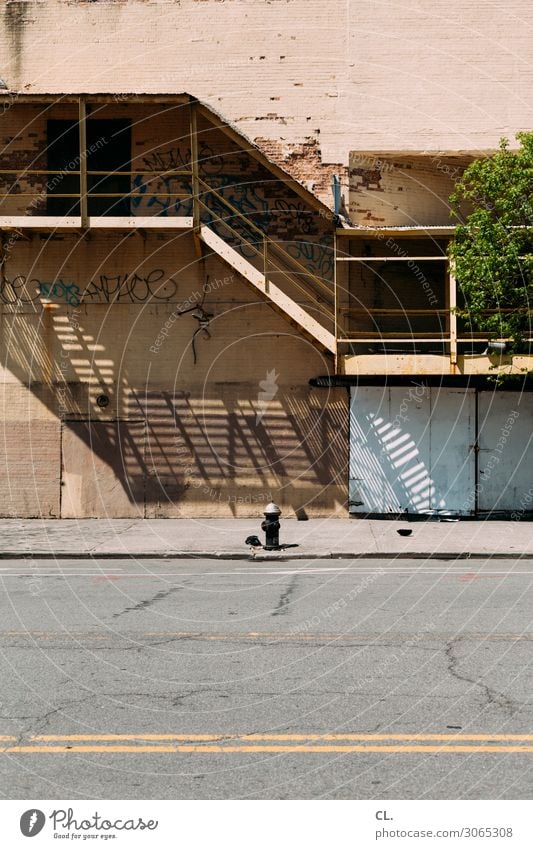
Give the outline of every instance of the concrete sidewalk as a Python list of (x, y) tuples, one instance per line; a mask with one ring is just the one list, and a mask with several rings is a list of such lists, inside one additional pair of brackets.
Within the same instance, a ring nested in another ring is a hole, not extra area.
[[(259, 519), (212, 519), (108, 520), (104, 519), (66, 520), (0, 520), (0, 559), (27, 557), (68, 558), (93, 557), (105, 558), (136, 557), (150, 558), (163, 557), (179, 558), (188, 557), (248, 559), (250, 551), (243, 541), (252, 533), (263, 539)], [(455, 557), (478, 557), (533, 558), (533, 523), (508, 521), (420, 522), (327, 518), (306, 521), (282, 520), (280, 539), (282, 543), (297, 543), (299, 547), (278, 553), (261, 552), (259, 557), (280, 560), (331, 558), (388, 557), (444, 558)], [(396, 532), (400, 528), (410, 528), (411, 536), (403, 537)]]

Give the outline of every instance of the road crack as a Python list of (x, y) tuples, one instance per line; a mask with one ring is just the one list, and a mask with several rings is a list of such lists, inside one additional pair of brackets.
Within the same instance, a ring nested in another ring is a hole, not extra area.
[(292, 596), (295, 590), (298, 579), (298, 575), (294, 575), (288, 585), (281, 594), (277, 604), (271, 615), (273, 616), (286, 615), (288, 614)]
[(455, 648), (457, 643), (461, 641), (461, 638), (456, 638), (447, 642), (445, 652), (447, 660), (447, 670), (453, 677), (462, 682), (467, 683), (481, 690), (485, 700), (485, 707), (490, 707), (495, 706), (505, 711), (512, 717), (518, 711), (519, 707), (510, 697), (498, 691), (486, 684), (479, 678), (471, 677), (463, 673), (459, 672), (458, 668), (460, 661), (456, 654)]
[(130, 607), (128, 607), (118, 613), (113, 614), (112, 618), (117, 618), (126, 614), (143, 610), (161, 601), (176, 592), (180, 591), (184, 588), (184, 584), (157, 592), (155, 595), (148, 599), (143, 600)]

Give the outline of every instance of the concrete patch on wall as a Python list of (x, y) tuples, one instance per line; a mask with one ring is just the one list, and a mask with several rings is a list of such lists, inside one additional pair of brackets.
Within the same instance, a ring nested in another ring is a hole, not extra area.
[(0, 461), (0, 517), (59, 518), (60, 514), (60, 421), (48, 412), (41, 400), (51, 399), (51, 393), (41, 386), (35, 387), (33, 393), (23, 386), (3, 384), (0, 402), (0, 436), (3, 446)]
[(385, 153), (377, 151), (351, 151), (349, 171), (350, 197), (349, 206), (351, 219), (356, 225), (376, 226), (395, 225), (399, 226), (436, 225), (451, 225), (449, 197), (467, 165), (474, 158), (471, 154), (428, 152), (412, 155)]
[(144, 474), (143, 469), (145, 426), (144, 421), (111, 421), (107, 422), (83, 421), (68, 422), (64, 420), (62, 438), (62, 495), (61, 518), (95, 518), (105, 516), (112, 518), (142, 518), (144, 514)]

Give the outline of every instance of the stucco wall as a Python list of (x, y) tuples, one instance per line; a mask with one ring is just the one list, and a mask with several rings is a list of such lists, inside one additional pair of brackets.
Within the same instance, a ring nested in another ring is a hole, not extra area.
[(336, 0), (149, 0), (7, 0), (0, 16), (1, 75), (16, 89), (32, 92), (90, 91), (189, 92), (215, 108), (290, 169), (295, 176), (330, 202), (330, 174), (336, 172), (345, 178), (350, 150), (473, 150), (493, 148), (501, 137), (533, 126), (531, 44), (533, 9), (529, 0), (512, 0), (498, 7), (479, 0), (412, 0), (393, 4), (375, 0), (363, 4)]
[[(4, 270), (8, 280), (27, 279), (17, 304), (9, 287), (2, 289), (0, 348), (0, 437), (3, 447), (0, 494), (0, 515), (89, 516), (258, 516), (265, 501), (275, 498), (287, 514), (304, 508), (310, 516), (343, 511), (347, 496), (347, 397), (344, 390), (326, 391), (309, 388), (309, 378), (332, 371), (332, 362), (251, 291), (248, 285), (215, 256), (199, 262), (191, 233), (179, 234), (90, 235), (86, 238), (67, 234), (21, 239), (11, 245)], [(207, 282), (203, 309), (212, 315), (208, 337), (196, 336), (197, 364), (190, 343), (199, 323), (190, 313), (177, 317), (177, 311), (197, 300)], [(48, 298), (38, 297), (37, 290), (47, 281), (55, 281)], [(105, 393), (110, 405), (100, 409), (96, 399)]]

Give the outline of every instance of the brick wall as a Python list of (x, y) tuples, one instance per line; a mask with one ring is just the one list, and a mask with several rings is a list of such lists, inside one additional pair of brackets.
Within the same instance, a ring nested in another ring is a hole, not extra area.
[(144, 92), (189, 92), (213, 107), (253, 139), (258, 139), (287, 167), (331, 203), (330, 172), (339, 169), (344, 180), (349, 151), (476, 150), (494, 148), (502, 134), (510, 135), (533, 124), (532, 78), (528, 61), (533, 11), (529, 0), (511, 0), (500, 11), (479, 0), (436, 0), (430, 4), (418, 0), (393, 6), (380, 2), (350, 4), (340, 0), (180, 0), (127, 0), (97, 3), (56, 0), (6, 0), (0, 18), (0, 52), (4, 58), (2, 74), (13, 88), (31, 92), (91, 91)]

